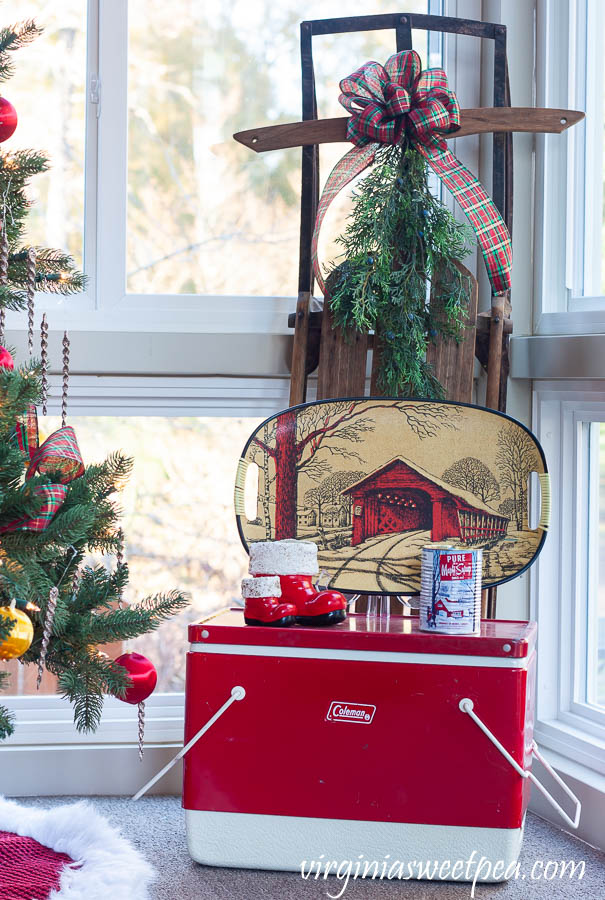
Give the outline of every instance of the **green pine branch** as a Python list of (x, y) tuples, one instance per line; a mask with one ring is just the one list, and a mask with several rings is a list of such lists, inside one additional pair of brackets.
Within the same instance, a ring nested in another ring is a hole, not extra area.
[(7, 81), (14, 73), (14, 64), (9, 54), (29, 44), (41, 34), (43, 29), (38, 26), (33, 20), (29, 20), (18, 25), (0, 29), (0, 81)]
[[(14, 714), (4, 706), (0, 705), (0, 741), (4, 740), (14, 733)], [(2, 676), (7, 673), (0, 673), (0, 690), (3, 690), (3, 680)]]
[(126, 606), (121, 609), (115, 609), (105, 613), (92, 614), (86, 618), (82, 618), (82, 627), (95, 643), (103, 643), (111, 641), (126, 641), (158, 628), (162, 622), (171, 617), (186, 607), (190, 601), (188, 596), (176, 591), (172, 591), (167, 594), (161, 594), (154, 597), (150, 597), (138, 604)]

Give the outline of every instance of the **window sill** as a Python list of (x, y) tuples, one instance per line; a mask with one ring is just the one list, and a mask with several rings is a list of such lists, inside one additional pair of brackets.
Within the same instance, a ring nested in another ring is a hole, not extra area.
[[(288, 314), (296, 309), (296, 297), (265, 297), (190, 295), (145, 295), (127, 294), (113, 302), (105, 299), (96, 308), (92, 299), (84, 295), (68, 297), (39, 294), (36, 298), (37, 316), (45, 312), (51, 329), (74, 332), (113, 332), (140, 333), (142, 324), (147, 332), (161, 334), (169, 333), (256, 334), (287, 335), (292, 333), (287, 324)], [(17, 331), (27, 329), (26, 313), (9, 311), (6, 318), (7, 328)]]
[(577, 724), (571, 724), (560, 719), (538, 721), (535, 726), (534, 735), (538, 745), (584, 767), (605, 781), (605, 741), (586, 731), (580, 727), (581, 721), (579, 717), (572, 717), (577, 720)]
[[(605, 376), (603, 361), (605, 354), (605, 333), (590, 333), (590, 328), (582, 328), (583, 334), (572, 333), (570, 328), (568, 334), (558, 334), (511, 337), (511, 377), (537, 380), (542, 379), (585, 379), (600, 380)], [(605, 320), (601, 328), (605, 332)]]
[[(112, 698), (106, 698), (101, 724), (94, 734), (78, 733), (73, 722), (73, 710), (68, 702), (55, 694), (38, 696), (6, 697), (2, 700), (15, 713), (15, 733), (2, 744), (2, 749), (39, 749), (41, 744), (48, 749), (58, 745), (76, 747), (92, 747), (102, 745), (137, 744), (137, 707)], [(184, 725), (184, 693), (158, 694), (146, 702), (145, 736), (148, 742), (158, 744), (182, 744)]]
[[(3, 746), (5, 764), (4, 777), (0, 779), (0, 794), (12, 797), (39, 796), (132, 796), (175, 756), (182, 744), (180, 739), (178, 743), (155, 744), (146, 742), (143, 760), (139, 761), (136, 743), (89, 745), (70, 745), (11, 747)], [(150, 789), (149, 794), (176, 795), (181, 794), (182, 764), (180, 761), (156, 784)]]

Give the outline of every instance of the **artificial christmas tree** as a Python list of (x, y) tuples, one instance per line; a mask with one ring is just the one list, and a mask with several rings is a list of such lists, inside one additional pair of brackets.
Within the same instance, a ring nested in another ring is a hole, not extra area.
[[(122, 540), (118, 524), (120, 513), (114, 497), (129, 473), (133, 462), (117, 452), (100, 464), (84, 466), (73, 428), (65, 425), (39, 445), (35, 404), (46, 399), (46, 374), (33, 359), (17, 369), (10, 352), (0, 347), (0, 659), (20, 655), (23, 663), (34, 663), (57, 676), (59, 691), (73, 703), (76, 727), (81, 730), (94, 730), (99, 722), (105, 693), (130, 702), (134, 683), (126, 668), (97, 649), (99, 645), (132, 639), (154, 628), (188, 603), (188, 598), (176, 590), (132, 605), (122, 605), (121, 596), (128, 579), (128, 568), (120, 559)], [(48, 169), (48, 160), (37, 151), (0, 152), (0, 335), (4, 326), (4, 310), (29, 310), (30, 351), (35, 290), (69, 294), (81, 290), (85, 280), (69, 256), (61, 251), (25, 246), (25, 222), (29, 206), (25, 190), (30, 177)], [(0, 30), (0, 82), (12, 74), (10, 53), (37, 37), (41, 31), (34, 22)], [(107, 566), (89, 564), (88, 553), (118, 554), (117, 565), (110, 572)], [(0, 705), (0, 739), (13, 731), (9, 710)], [(19, 642), (17, 632), (23, 631), (23, 614), (32, 621), (33, 640)], [(0, 688), (6, 686), (7, 673), (0, 671)], [(0, 142), (10, 135), (0, 132)]]

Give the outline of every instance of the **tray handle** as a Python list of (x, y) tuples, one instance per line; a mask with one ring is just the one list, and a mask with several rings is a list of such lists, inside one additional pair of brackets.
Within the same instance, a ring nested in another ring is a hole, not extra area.
[(241, 457), (238, 461), (235, 480), (234, 495), (235, 514), (241, 516), (245, 515), (245, 485), (246, 475), (249, 465), (249, 461)]
[(581, 802), (540, 753), (534, 740), (532, 742), (531, 748), (533, 754), (546, 769), (556, 782), (573, 802), (575, 811), (573, 819), (566, 813), (547, 789), (530, 770), (523, 769), (474, 711), (473, 701), (469, 698), (462, 698), (459, 703), (460, 710), (468, 715), (488, 738), (520, 776), (525, 779), (529, 779), (538, 789), (569, 826), (574, 829), (578, 829), (581, 811)]
[(544, 531), (548, 530), (550, 522), (551, 504), (551, 500), (550, 477), (548, 473), (538, 474), (541, 490), (541, 516), (537, 527)]

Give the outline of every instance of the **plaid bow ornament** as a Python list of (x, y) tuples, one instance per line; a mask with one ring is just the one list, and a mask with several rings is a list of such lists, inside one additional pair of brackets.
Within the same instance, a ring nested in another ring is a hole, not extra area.
[(320, 289), (325, 293), (325, 287), (317, 256), (319, 232), (328, 207), (338, 192), (372, 163), (380, 144), (399, 144), (405, 139), (420, 153), (459, 203), (472, 225), (482, 251), (493, 293), (498, 294), (509, 289), (512, 260), (511, 238), (505, 223), (493, 202), (477, 179), (449, 150), (443, 135), (454, 133), (460, 127), (460, 108), (454, 92), (449, 89), (445, 72), (437, 67), (422, 71), (420, 59), (416, 51), (403, 51), (390, 57), (384, 67), (376, 62), (368, 62), (340, 83), (341, 94), (339, 101), (351, 115), (347, 128), (347, 137), (356, 145), (336, 165), (328, 177), (319, 202), (312, 243), (312, 257), (314, 273)]
[(48, 474), (58, 479), (58, 483), (43, 485), (34, 489), (34, 494), (42, 500), (42, 504), (35, 517), (15, 520), (0, 528), (0, 533), (22, 530), (41, 532), (46, 528), (63, 503), (67, 492), (67, 484), (82, 475), (85, 470), (74, 430), (71, 426), (64, 426), (48, 437), (40, 447), (39, 440), (36, 406), (30, 405), (22, 419), (16, 425), (14, 435), (16, 443), (29, 464), (25, 475), (26, 481), (37, 474)]

